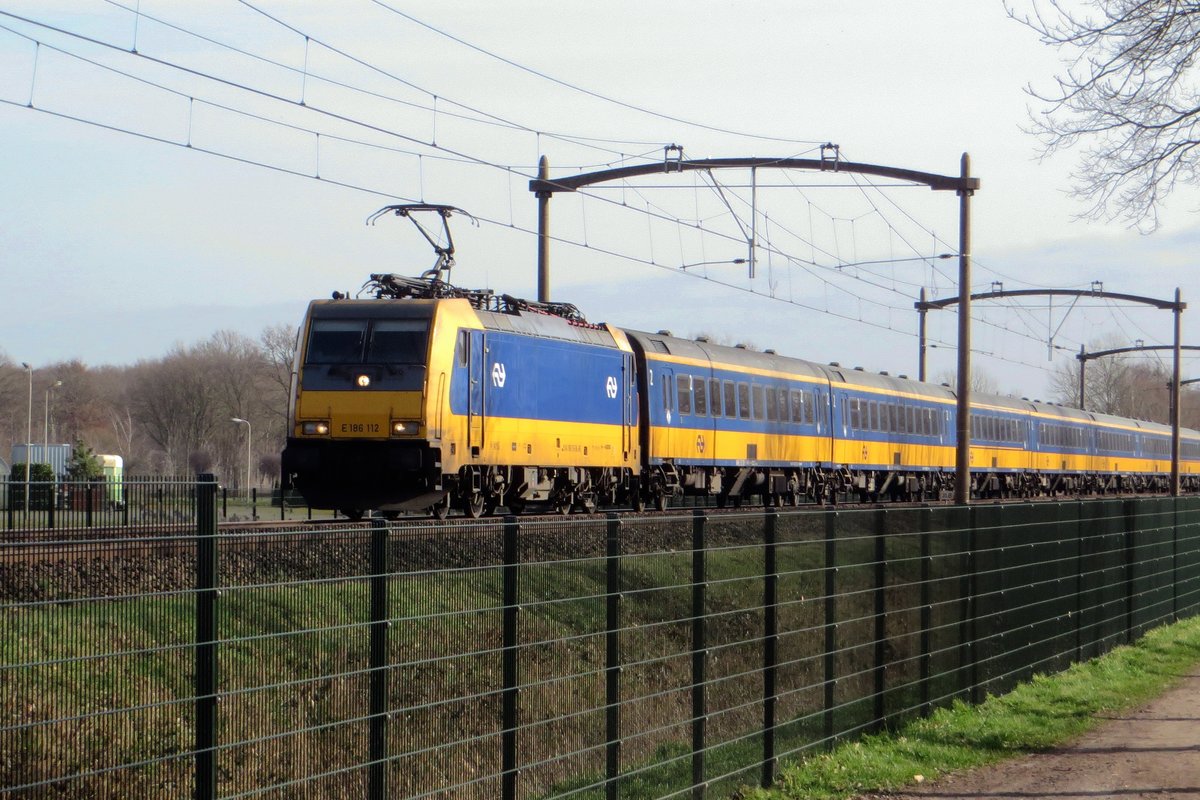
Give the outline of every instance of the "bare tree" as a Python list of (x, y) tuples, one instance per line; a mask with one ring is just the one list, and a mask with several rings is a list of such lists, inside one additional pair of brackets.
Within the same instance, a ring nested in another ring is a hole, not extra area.
[(270, 390), (264, 398), (271, 413), (278, 424), (280, 433), (285, 436), (289, 401), (297, 343), (297, 329), (293, 326), (285, 324), (277, 324), (265, 328), (260, 337), (260, 345), (268, 365), (271, 384)]
[[(1045, 43), (1063, 52), (1064, 67), (1052, 90), (1027, 89), (1047, 107), (1033, 115), (1033, 132), (1040, 136), (1045, 156), (1083, 143), (1084, 147), (1074, 174), (1074, 194), (1092, 204), (1087, 217), (1121, 219), (1147, 233), (1159, 225), (1159, 206), (1180, 182), (1193, 184), (1199, 176), (1196, 147), (1200, 144), (1200, 98), (1195, 81), (1197, 56), (1200, 51), (1200, 7), (1198, 3), (1158, 0), (1007, 0), (1008, 13), (1037, 32)], [(1031, 11), (1016, 11), (1016, 3), (1031, 2)]]
[[(1169, 396), (1166, 388), (1171, 376), (1171, 370), (1162, 362), (1150, 361), (1137, 361), (1120, 357), (1104, 357), (1087, 361), (1085, 375), (1086, 408), (1090, 411), (1166, 423), (1169, 419)], [(1079, 407), (1079, 378), (1081, 365), (1077, 358), (1060, 363), (1051, 377), (1051, 389), (1057, 400), (1065, 405)], [(1109, 337), (1088, 345), (1088, 349), (1093, 352), (1121, 347), (1119, 338)]]

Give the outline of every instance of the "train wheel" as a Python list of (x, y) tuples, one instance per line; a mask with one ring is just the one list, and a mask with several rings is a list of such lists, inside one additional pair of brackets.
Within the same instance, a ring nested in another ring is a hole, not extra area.
[(574, 502), (574, 494), (569, 494), (559, 498), (555, 504), (555, 509), (557, 513), (566, 516), (571, 513)]
[(668, 496), (664, 493), (660, 493), (655, 496), (654, 500), (655, 508), (659, 511), (665, 511), (668, 506)]
[(350, 520), (353, 521), (359, 521), (363, 519), (364, 511), (360, 509), (343, 509), (339, 511)]
[(524, 499), (519, 497), (510, 497), (505, 500), (505, 505), (509, 512), (514, 515), (519, 515), (523, 513), (527, 504)]
[(597, 501), (595, 495), (586, 495), (579, 498), (578, 502), (575, 504), (575, 508), (581, 513), (591, 514), (596, 512), (597, 508)]
[(647, 505), (645, 497), (639, 492), (635, 492), (631, 499), (631, 507), (634, 512), (641, 513), (645, 511)]
[(485, 499), (482, 493), (477, 492), (473, 492), (463, 500), (463, 508), (464, 512), (469, 518), (476, 519), (484, 515), (485, 509)]

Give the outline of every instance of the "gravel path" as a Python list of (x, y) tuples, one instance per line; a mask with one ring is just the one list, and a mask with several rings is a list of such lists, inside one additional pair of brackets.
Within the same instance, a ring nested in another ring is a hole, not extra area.
[(867, 796), (892, 800), (979, 798), (1051, 798), (1055, 800), (1094, 800), (1098, 798), (1156, 798), (1160, 800), (1195, 800), (1200, 797), (1200, 671), (1184, 676), (1178, 686), (1145, 706), (1120, 715), (1106, 718), (1100, 725), (1074, 743), (1046, 753), (1027, 756), (990, 767), (946, 776), (906, 793)]

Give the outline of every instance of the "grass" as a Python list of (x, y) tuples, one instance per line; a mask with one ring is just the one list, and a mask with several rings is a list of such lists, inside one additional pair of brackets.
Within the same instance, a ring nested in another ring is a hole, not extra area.
[[(64, 602), (0, 608), (0, 713), (0, 726), (20, 726), (19, 758), (6, 760), (0, 746), (0, 788), (45, 780), (84, 773), (55, 797), (185, 796), (190, 776), (193, 597), (186, 593), (100, 602)], [(774, 794), (753, 788), (763, 743), (757, 734), (761, 627), (761, 553), (753, 548), (726, 546), (713, 550), (707, 563), (710, 663), (707, 774), (712, 798), (844, 797), (873, 789), (903, 788), (914, 780), (1051, 746), (1082, 731), (1097, 711), (1120, 708), (1152, 696), (1200, 656), (1200, 620), (1153, 632), (1143, 642), (1050, 680), (1041, 678), (978, 709), (956, 706), (903, 729), (894, 737), (872, 737), (786, 769)], [(233, 793), (292, 781), (315, 796), (360, 795), (366, 740), (369, 586), (364, 578), (282, 584), (256, 578), (227, 586), (219, 601), (222, 791)], [(498, 763), (501, 569), (488, 567), (400, 575), (390, 582), (389, 691), (392, 789), (398, 795), (430, 787), (458, 786), (457, 796), (490, 797)], [(523, 723), (542, 723), (522, 735), (523, 789), (526, 796), (602, 797), (604, 716), (604, 560), (581, 553), (561, 563), (525, 565), (520, 576), (521, 677), (530, 684), (520, 700)], [(691, 552), (685, 548), (628, 556), (622, 574), (623, 731), (621, 794), (624, 798), (682, 796), (691, 782), (690, 677)], [(780, 657), (798, 662), (780, 672), (781, 686), (819, 687), (821, 664), (802, 660), (822, 647), (814, 627), (823, 621), (821, 553), (811, 542), (779, 549), (781, 628), (801, 632), (780, 638)], [(819, 746), (823, 731), (816, 688), (780, 702), (779, 752)], [(840, 590), (865, 588), (867, 555), (858, 541), (841, 548)], [(862, 721), (866, 699), (852, 677), (838, 689), (846, 701), (834, 729), (847, 730)], [(837, 612), (848, 620), (869, 615), (870, 593), (840, 601)], [(870, 650), (859, 646), (839, 658), (843, 675), (861, 671)], [(847, 644), (870, 641), (860, 623), (846, 623), (839, 634)], [(895, 617), (897, 643), (909, 632), (912, 614)], [(151, 766), (101, 770), (158, 758)], [(14, 692), (3, 682), (6, 675), (20, 675)], [(897, 698), (896, 708), (914, 706), (916, 698)], [(897, 608), (912, 607), (912, 598), (896, 597)]]
[(1128, 709), (1160, 694), (1200, 660), (1200, 618), (1195, 618), (1153, 630), (1132, 646), (1121, 646), (1099, 659), (1076, 665), (1054, 676), (1038, 676), (1001, 697), (989, 697), (985, 703), (973, 707), (958, 703), (912, 723), (891, 734), (868, 736), (783, 769), (776, 788), (746, 790), (744, 800), (789, 800), (793, 798), (836, 800), (868, 792), (898, 791), (943, 774), (983, 766), (1020, 755), (1047, 750), (1078, 737), (1098, 723), (1097, 715)]

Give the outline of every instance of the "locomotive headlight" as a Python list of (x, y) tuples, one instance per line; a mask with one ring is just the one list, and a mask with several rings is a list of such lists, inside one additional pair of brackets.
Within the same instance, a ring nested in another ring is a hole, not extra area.
[(419, 431), (419, 422), (413, 421), (397, 421), (393, 420), (391, 424), (391, 434), (395, 436), (407, 436), (416, 435)]
[(365, 388), (369, 387), (371, 383), (371, 379), (369, 375), (365, 374), (359, 374), (355, 380), (357, 386), (361, 388)]
[(317, 421), (315, 422), (306, 422), (302, 423), (302, 433), (306, 435), (327, 435), (329, 432), (329, 424), (325, 421)]

